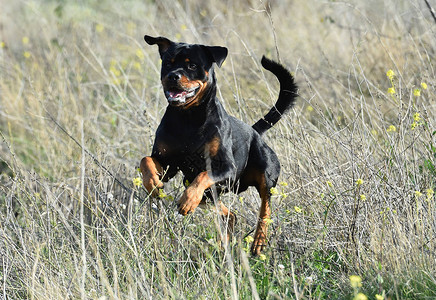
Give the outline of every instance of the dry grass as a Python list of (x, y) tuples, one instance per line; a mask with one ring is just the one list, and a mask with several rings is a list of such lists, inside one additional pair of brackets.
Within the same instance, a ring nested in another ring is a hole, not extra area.
[[(0, 294), (3, 299), (203, 298), (246, 298), (349, 299), (361, 291), (374, 300), (376, 293), (392, 299), (430, 299), (436, 297), (435, 197), (431, 192), (436, 187), (435, 86), (436, 26), (423, 1), (272, 1), (271, 10), (265, 8), (270, 1), (224, 1), (214, 4), (197, 1), (161, 1), (157, 4), (143, 1), (89, 1), (73, 2), (41, 1), (1, 2), (0, 23), (0, 236)], [(264, 259), (247, 257), (245, 237), (254, 229), (259, 203), (255, 191), (222, 197), (239, 216), (234, 243), (225, 251), (219, 248), (219, 221), (213, 211), (201, 210), (186, 218), (177, 215), (174, 202), (183, 190), (180, 177), (169, 183), (161, 200), (153, 200), (132, 184), (140, 159), (151, 151), (155, 130), (167, 105), (160, 88), (158, 51), (141, 40), (144, 34), (167, 36), (175, 40), (228, 46), (230, 53), (224, 66), (217, 71), (220, 97), (230, 113), (251, 124), (264, 114), (276, 99), (278, 86), (272, 76), (261, 69), (259, 61), (262, 54), (281, 59), (295, 74), (300, 87), (300, 97), (294, 110), (266, 135), (265, 139), (278, 152), (282, 165), (281, 183), (272, 201), (273, 221), (269, 244)], [(361, 287), (351, 288), (349, 275), (359, 275), (363, 280)], [(391, 81), (385, 74), (390, 68), (395, 74)], [(396, 94), (387, 93), (392, 86)]]

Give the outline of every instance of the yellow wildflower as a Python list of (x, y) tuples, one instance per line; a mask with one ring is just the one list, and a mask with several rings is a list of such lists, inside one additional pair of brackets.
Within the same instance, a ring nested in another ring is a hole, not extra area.
[(414, 113), (413, 117), (414, 121), (411, 125), (411, 129), (414, 130), (418, 125), (422, 125), (421, 120), (422, 120), (420, 116), (420, 113), (416, 112), (417, 113)]
[(135, 53), (137, 57), (141, 60), (145, 59), (144, 58), (144, 55), (142, 49), (137, 49)]
[(417, 198), (423, 195), (422, 194), (420, 191), (415, 191), (414, 194), (416, 198), (417, 196)]
[(25, 45), (29, 44), (29, 38), (26, 36), (25, 35), (22, 39), (22, 44)]
[(252, 243), (254, 240), (255, 239), (251, 236), (248, 236), (244, 238), (245, 242), (248, 243)]
[(288, 184), (288, 183), (283, 181), (279, 183), (281, 184), (280, 185), (284, 187), (289, 185)]
[(294, 206), (294, 208), (295, 212), (300, 213), (302, 212), (302, 209), (300, 207), (296, 206)]
[(396, 92), (394, 87), (389, 87), (391, 88), (388, 88), (387, 92), (390, 94), (395, 94)]
[(422, 89), (426, 90), (427, 88), (427, 84), (425, 82), (421, 82), (421, 85)]
[(115, 76), (117, 77), (121, 75), (121, 71), (116, 68), (114, 67), (116, 66), (111, 66), (110, 68), (110, 72)]
[(351, 275), (349, 278), (351, 286), (354, 288), (362, 287), (362, 280), (360, 276), (356, 275)]
[(367, 200), (366, 199), (366, 195), (362, 194), (360, 196), (360, 200), (363, 201)]
[(5, 48), (6, 46), (5, 42), (1, 41), (3, 42), (0, 42), (0, 48)]
[(377, 294), (375, 296), (376, 300), (384, 300), (384, 296)]
[(267, 258), (265, 254), (260, 254), (259, 257), (259, 259), (263, 261), (267, 259)]
[(270, 189), (271, 196), (272, 195), (278, 195), (279, 193), (277, 188), (273, 187)]
[(140, 177), (136, 177), (131, 181), (133, 181), (133, 185), (136, 187), (140, 187), (142, 183), (142, 179)]
[(366, 295), (362, 293), (359, 293), (352, 299), (357, 300), (366, 300), (368, 299)]
[(23, 55), (26, 59), (31, 57), (31, 53), (29, 51), (25, 51), (24, 50)]
[(134, 68), (139, 71), (140, 70), (142, 69), (141, 64), (140, 62), (135, 62), (133, 65)]
[(167, 197), (167, 194), (162, 190), (164, 189), (159, 189), (159, 191), (158, 189), (159, 193), (158, 197), (162, 199)]
[(181, 29), (182, 31), (187, 30), (187, 27), (184, 23), (182, 26), (181, 24)]
[(273, 223), (273, 220), (269, 218), (267, 218), (263, 220), (265, 224), (269, 226), (269, 225)]
[(397, 129), (396, 128), (394, 125), (390, 125), (387, 129), (386, 131), (389, 132), (396, 132)]
[(418, 89), (414, 89), (413, 94), (414, 96), (419, 97), (421, 95), (420, 90), (421, 89), (416, 88)]
[(327, 181), (326, 184), (330, 187), (334, 186), (333, 185), (331, 181)]
[(394, 74), (393, 69), (392, 71), (391, 69), (387, 71), (386, 75), (391, 81), (395, 75), (395, 72)]
[(313, 107), (309, 105), (310, 106), (307, 106), (306, 110), (309, 112), (311, 112), (315, 109)]
[(97, 24), (95, 28), (95, 30), (99, 33), (103, 32), (104, 28), (105, 27), (101, 24)]
[(359, 186), (363, 184), (363, 180), (359, 178), (359, 179), (356, 180), (356, 185)]

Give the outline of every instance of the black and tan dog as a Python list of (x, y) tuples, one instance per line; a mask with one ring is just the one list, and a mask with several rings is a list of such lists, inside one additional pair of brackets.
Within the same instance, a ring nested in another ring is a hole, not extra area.
[[(273, 73), (280, 81), (280, 92), (277, 102), (265, 117), (251, 127), (227, 113), (216, 96), (216, 80), (214, 72), (214, 64), (220, 67), (228, 54), (227, 48), (195, 44), (175, 43), (164, 37), (152, 37), (145, 35), (144, 40), (151, 45), (157, 44), (162, 61), (161, 78), (164, 92), (169, 104), (158, 128), (151, 156), (143, 157), (140, 166), (143, 177), (143, 184), (148, 192), (156, 195), (159, 188), (180, 170), (189, 184), (178, 202), (179, 213), (185, 215), (194, 211), (196, 207), (212, 197), (211, 187), (216, 188), (218, 194), (230, 190), (236, 193), (244, 191), (250, 186), (254, 186), (260, 194), (261, 204), (258, 223), (251, 250), (253, 254), (259, 254), (266, 245), (267, 221), (270, 217), (270, 189), (276, 185), (280, 170), (280, 164), (275, 152), (262, 140), (261, 135), (275, 124), (281, 117), (295, 102), (297, 87), (291, 74), (281, 65), (263, 57), (261, 62), (263, 67)], [(228, 231), (230, 235), (236, 220), (234, 215), (219, 201), (220, 214), (228, 220)]]

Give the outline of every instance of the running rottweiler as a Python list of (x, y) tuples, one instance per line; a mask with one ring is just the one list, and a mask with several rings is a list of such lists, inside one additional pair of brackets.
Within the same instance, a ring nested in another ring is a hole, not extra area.
[[(255, 255), (259, 255), (266, 245), (267, 224), (270, 217), (270, 189), (276, 185), (280, 171), (280, 164), (277, 156), (271, 148), (262, 140), (261, 135), (279, 121), (282, 115), (293, 106), (297, 95), (297, 87), (290, 72), (281, 65), (264, 57), (261, 61), (263, 67), (273, 73), (280, 81), (280, 91), (277, 102), (265, 116), (251, 127), (245, 123), (228, 114), (216, 96), (217, 90), (214, 63), (220, 68), (229, 51), (224, 47), (172, 42), (164, 37), (153, 37), (145, 35), (144, 40), (151, 45), (157, 44), (162, 61), (161, 80), (165, 96), (169, 104), (157, 130), (151, 156), (144, 157), (140, 164), (144, 185), (147, 191), (155, 196), (167, 181), (181, 171), (189, 184), (178, 201), (179, 213), (183, 215), (194, 212), (198, 205), (206, 203), (207, 199), (213, 199), (213, 194), (230, 191), (237, 193), (243, 192), (250, 186), (254, 186), (260, 194), (261, 204), (258, 222), (251, 251)], [(228, 236), (231, 235), (237, 217), (218, 201), (219, 213), (228, 221)]]

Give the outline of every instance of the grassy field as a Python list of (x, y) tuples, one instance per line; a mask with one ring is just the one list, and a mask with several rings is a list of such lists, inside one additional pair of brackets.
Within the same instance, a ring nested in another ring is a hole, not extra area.
[[(436, 95), (435, 90), (436, 24), (423, 0), (346, 1), (213, 1), (114, 1), (12, 1), (0, 0), (0, 299), (367, 299), (436, 299), (436, 202)], [(294, 109), (265, 135), (266, 142), (278, 153), (283, 169), (272, 202), (272, 221), (267, 249), (262, 257), (250, 257), (248, 242), (255, 228), (260, 200), (253, 189), (239, 195), (227, 194), (221, 198), (239, 216), (234, 240), (226, 250), (220, 247), (221, 224), (215, 212), (202, 208), (187, 217), (178, 216), (174, 201), (184, 192), (181, 175), (168, 183), (160, 199), (150, 199), (142, 188), (135, 185), (140, 159), (151, 152), (155, 131), (166, 106), (159, 79), (160, 62), (157, 47), (145, 45), (143, 34), (168, 36), (172, 40), (226, 46), (229, 50), (227, 61), (217, 72), (220, 98), (229, 112), (251, 125), (267, 112), (277, 98), (278, 82), (259, 65), (262, 54), (285, 64), (296, 76), (300, 96)]]

